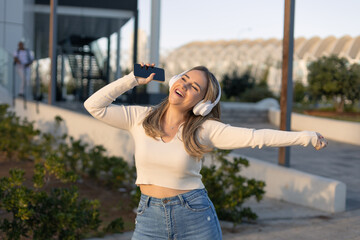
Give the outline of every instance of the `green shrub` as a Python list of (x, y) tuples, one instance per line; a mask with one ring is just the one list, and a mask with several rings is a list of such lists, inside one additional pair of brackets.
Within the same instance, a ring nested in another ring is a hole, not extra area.
[(228, 74), (224, 76), (222, 82), (221, 80), (221, 85), (223, 94), (223, 98), (228, 99), (232, 99), (239, 100), (240, 96), (244, 92), (248, 89), (253, 88), (255, 85), (255, 79), (251, 76), (250, 71), (251, 70), (247, 70), (244, 74), (240, 76), (235, 72), (231, 74)]
[(297, 103), (301, 103), (303, 102), (306, 95), (306, 88), (302, 82), (300, 81), (296, 81), (294, 82), (293, 95), (293, 101)]
[(222, 100), (227, 101), (255, 102), (257, 102), (265, 98), (275, 98), (274, 94), (269, 89), (266, 81), (268, 74), (268, 70), (266, 70), (261, 78), (257, 80), (251, 76), (250, 69), (240, 76), (235, 73), (225, 75), (221, 83), (223, 93)]
[(241, 95), (240, 100), (244, 102), (257, 102), (263, 99), (268, 98), (275, 98), (274, 94), (269, 90), (267, 86), (255, 86), (255, 87), (248, 89)]
[(38, 165), (34, 178), (34, 182), (35, 190), (23, 185), (25, 171), (18, 169), (14, 169), (10, 170), (10, 177), (4, 177), (0, 179), (0, 207), (12, 214), (12, 218), (4, 218), (0, 223), (0, 228), (6, 235), (7, 239), (12, 239), (16, 240), (22, 237), (29, 237), (40, 240), (47, 239), (79, 239), (85, 233), (91, 230), (96, 230), (99, 226), (100, 222), (99, 217), (99, 202), (95, 200), (79, 199), (79, 195), (78, 191), (75, 187), (68, 189), (54, 188), (49, 194), (45, 191), (40, 191), (38, 188), (44, 185), (45, 169)]
[(310, 95), (314, 100), (318, 100), (324, 97), (329, 101), (333, 101), (335, 107), (337, 112), (344, 112), (344, 107), (347, 102), (352, 104), (360, 98), (360, 64), (355, 63), (351, 64), (349, 62), (346, 58), (340, 58), (334, 54), (330, 56), (324, 56), (310, 63), (308, 67), (309, 74), (308, 75), (308, 88)]
[[(49, 183), (52, 176), (64, 183), (68, 182), (73, 183), (81, 176), (90, 176), (93, 170), (95, 178), (99, 176), (98, 171), (104, 171), (107, 176), (104, 181), (112, 186), (123, 186), (122, 182), (128, 183), (125, 178), (132, 180), (130, 176), (136, 176), (129, 170), (132, 170), (122, 158), (108, 157), (103, 156), (106, 150), (99, 145), (87, 150), (88, 145), (69, 137), (65, 134), (42, 133), (34, 128), (33, 123), (26, 120), (21, 121), (15, 114), (7, 111), (8, 105), (0, 105), (0, 152), (4, 153), (7, 158), (19, 160), (35, 160), (33, 179), (33, 188), (24, 186), (24, 171), (19, 169), (10, 170), (10, 177), (0, 178), (0, 208), (11, 214), (10, 218), (6, 217), (0, 221), (0, 228), (5, 235), (7, 239), (19, 239), (23, 237), (30, 237), (34, 239), (78, 239), (86, 233), (92, 231), (102, 234), (109, 232), (121, 231), (123, 227), (123, 222), (121, 218), (116, 219), (100, 232), (97, 229), (101, 222), (99, 218), (99, 202), (95, 200), (80, 199), (77, 188), (53, 188), (50, 193), (40, 189)], [(62, 122), (61, 117), (55, 117), (55, 133)], [(79, 169), (78, 163), (86, 163)]]
[(34, 151), (38, 150), (31, 144), (34, 140), (34, 139), (40, 135), (40, 131), (35, 129), (32, 122), (27, 121), (27, 119), (22, 120), (13, 113), (7, 111), (9, 106), (7, 105), (0, 105), (0, 152), (5, 153), (6, 157), (12, 159), (16, 160), (21, 159), (30, 159)]
[(262, 181), (258, 181), (254, 179), (247, 179), (239, 174), (242, 167), (247, 167), (249, 164), (247, 160), (243, 158), (234, 158), (233, 161), (228, 161), (226, 157), (230, 152), (229, 150), (215, 150), (212, 155), (214, 160), (220, 164), (213, 164), (209, 167), (204, 166), (201, 171), (203, 182), (208, 191), (208, 194), (213, 203), (218, 215), (219, 219), (224, 220), (231, 221), (235, 224), (241, 223), (244, 220), (256, 220), (257, 216), (250, 208), (241, 206), (245, 201), (254, 196), (258, 202), (263, 198), (265, 183)]

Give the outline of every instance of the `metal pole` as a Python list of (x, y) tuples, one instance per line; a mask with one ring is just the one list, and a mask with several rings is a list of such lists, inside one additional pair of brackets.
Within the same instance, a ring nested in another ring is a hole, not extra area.
[(65, 100), (66, 94), (66, 87), (64, 83), (65, 73), (65, 62), (64, 64), (65, 58), (65, 53), (62, 48), (61, 53), (61, 99), (64, 100)]
[(93, 57), (91, 53), (92, 53), (90, 44), (89, 46), (89, 60), (88, 64), (89, 64), (88, 68), (87, 81), (87, 94), (86, 98), (88, 98), (92, 93), (92, 59)]
[(26, 67), (23, 68), (24, 84), (24, 95), (23, 99), (24, 105), (24, 109), (27, 109), (27, 99), (28, 95), (27, 92), (28, 94), (27, 78), (27, 74)]
[(85, 70), (84, 65), (84, 61), (85, 63), (84, 58), (85, 58), (84, 53), (84, 45), (82, 48), (81, 65), (81, 71), (80, 88), (80, 101), (83, 101), (85, 97), (84, 96), (84, 68)]
[[(150, 63), (155, 63), (157, 66), (159, 63), (159, 51), (160, 29), (160, 18), (161, 4), (160, 0), (152, 0), (151, 11), (151, 24), (150, 45)], [(147, 92), (151, 94), (151, 93), (155, 93), (155, 94), (160, 92), (160, 83), (154, 81), (147, 84)]]
[[(137, 52), (138, 34), (138, 10), (137, 10), (135, 11), (134, 12), (134, 31), (133, 48), (133, 64), (137, 63)], [(135, 103), (137, 95), (137, 88), (133, 88), (131, 94), (131, 103)]]
[(134, 13), (134, 31), (133, 48), (133, 64), (137, 63), (137, 51), (138, 35), (138, 11), (137, 9)]
[(42, 38), (38, 37), (36, 39), (36, 52), (35, 50), (36, 56), (36, 89), (35, 93), (36, 99), (36, 101), (40, 101), (40, 96), (42, 95), (40, 87), (39, 67), (40, 63), (39, 65), (40, 55), (41, 39)]
[[(284, 28), (283, 46), (283, 50), (282, 83), (280, 105), (281, 109), (280, 124), (280, 129), (282, 130), (291, 131), (291, 123), (292, 101), (293, 98), (292, 93), (293, 89), (292, 82), (293, 56), (294, 34), (294, 22), (295, 4), (295, 0), (285, 0)], [(279, 157), (278, 161), (279, 165), (290, 167), (290, 147), (285, 147), (279, 148)]]
[(88, 84), (88, 96), (91, 96), (92, 95), (94, 91), (93, 87), (92, 72), (92, 60), (95, 56), (90, 55), (94, 52), (93, 51), (91, 45), (89, 45), (90, 59), (89, 73)]
[(12, 81), (13, 79), (12, 84), (12, 104), (14, 108), (15, 106), (15, 104), (16, 100), (15, 102), (16, 94), (17, 94), (16, 91), (16, 80), (17, 80), (15, 75), (16, 73), (16, 69), (15, 71), (16, 66), (15, 62), (12, 66)]
[(121, 29), (119, 29), (117, 33), (117, 45), (116, 43), (117, 47), (116, 62), (116, 74), (115, 79), (117, 79), (121, 77), (121, 73), (120, 58), (120, 54), (121, 48), (120, 44), (121, 36)]
[(51, 79), (49, 84), (48, 93), (48, 104), (52, 105), (55, 101), (56, 91), (56, 72), (57, 52), (56, 54), (57, 46), (57, 9), (58, 1), (56, 0), (51, 0), (50, 5), (50, 21), (49, 28), (50, 26), (49, 33), (49, 56), (51, 60)]
[(108, 84), (110, 81), (110, 58), (111, 50), (110, 52), (111, 48), (111, 41), (110, 30), (109, 32), (108, 40), (107, 49), (107, 59), (106, 74), (107, 74), (106, 77), (106, 83)]

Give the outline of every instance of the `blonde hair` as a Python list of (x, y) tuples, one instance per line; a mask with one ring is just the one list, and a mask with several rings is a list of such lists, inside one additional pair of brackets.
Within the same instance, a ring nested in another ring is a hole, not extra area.
[[(208, 115), (204, 116), (198, 116), (193, 113), (191, 109), (188, 113), (185, 120), (183, 125), (182, 138), (186, 152), (190, 155), (200, 160), (204, 154), (211, 151), (213, 149), (205, 145), (200, 143), (198, 136), (198, 132), (201, 128), (202, 124), (209, 119), (220, 121), (220, 104), (218, 103), (211, 111)], [(165, 113), (169, 106), (168, 97), (158, 105), (154, 107), (143, 121), (143, 126), (147, 135), (157, 140), (160, 137), (164, 135), (164, 132), (161, 127), (161, 121)], [(202, 71), (205, 75), (208, 81), (206, 92), (203, 100), (208, 101), (214, 102), (216, 99), (220, 91), (219, 86), (215, 77), (206, 67), (202, 66), (196, 66), (188, 71), (197, 70)]]

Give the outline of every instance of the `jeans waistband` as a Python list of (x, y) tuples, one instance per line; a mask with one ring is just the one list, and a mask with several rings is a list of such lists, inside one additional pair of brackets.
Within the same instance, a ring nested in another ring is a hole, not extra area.
[(165, 205), (163, 204), (170, 205), (183, 204), (187, 201), (189, 201), (201, 195), (207, 194), (207, 190), (205, 188), (201, 189), (195, 189), (188, 192), (171, 197), (163, 198), (157, 198), (153, 197), (143, 194), (141, 194), (140, 201), (141, 201), (145, 202), (148, 207), (150, 204), (159, 205)]

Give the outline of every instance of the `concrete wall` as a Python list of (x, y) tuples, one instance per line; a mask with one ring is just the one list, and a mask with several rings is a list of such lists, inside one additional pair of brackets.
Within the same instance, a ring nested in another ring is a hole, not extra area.
[[(314, 208), (333, 213), (345, 210), (346, 185), (341, 182), (305, 173), (291, 169), (282, 167), (259, 160), (248, 158), (250, 162), (250, 167), (243, 170), (241, 174), (247, 177), (258, 179), (266, 182), (266, 196), (273, 198)], [(60, 128), (59, 132), (65, 132), (77, 139), (81, 139), (93, 145), (98, 144), (104, 145), (110, 155), (123, 156), (127, 161), (132, 162), (134, 145), (130, 135), (126, 132), (109, 126), (89, 116), (60, 108), (40, 103), (27, 102), (25, 110), (23, 100), (17, 99), (16, 104), (14, 108), (18, 116), (26, 117), (30, 120), (35, 122), (36, 127), (44, 131), (55, 131), (54, 126), (54, 117), (58, 115), (62, 117), (64, 121)], [(211, 159), (205, 161), (205, 164), (211, 164)]]
[[(241, 174), (246, 177), (264, 181), (266, 184), (265, 190), (266, 192), (265, 196), (272, 198), (286, 201), (304, 206), (313, 208), (332, 213), (345, 211), (346, 203), (346, 185), (339, 181), (314, 175), (306, 173), (289, 168), (287, 168), (245, 156), (249, 160), (250, 166), (247, 168), (242, 169)], [(239, 155), (232, 154), (231, 157), (239, 157)]]
[(107, 125), (93, 118), (93, 117), (56, 107), (41, 103), (37, 103), (28, 101), (26, 104), (26, 109), (24, 109), (24, 101), (18, 98), (15, 100), (15, 111), (18, 116), (22, 117), (34, 122), (36, 128), (41, 129), (41, 131), (51, 132), (55, 131), (54, 117), (58, 115), (64, 120), (58, 131), (62, 133), (67, 133), (77, 139), (81, 139), (90, 144), (91, 145), (103, 145), (108, 151), (109, 155), (121, 156), (128, 161), (132, 161), (134, 145), (130, 135), (126, 132)]
[[(292, 113), (291, 118), (291, 129), (299, 131), (304, 130), (315, 131), (320, 133), (326, 138), (337, 141), (356, 145), (360, 145), (360, 123), (329, 119), (305, 115), (296, 113)], [(270, 109), (268, 113), (269, 122), (277, 126), (281, 125), (280, 124), (280, 110)]]

